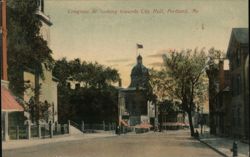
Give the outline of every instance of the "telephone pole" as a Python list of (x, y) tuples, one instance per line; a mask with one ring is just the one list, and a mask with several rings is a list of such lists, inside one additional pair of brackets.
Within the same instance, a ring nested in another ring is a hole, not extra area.
[(1, 0), (1, 25), (2, 41), (2, 66), (1, 64), (2, 68), (2, 74), (1, 79), (6, 81), (8, 80), (7, 73), (7, 67), (8, 69), (7, 62), (7, 32), (6, 15), (6, 0)]

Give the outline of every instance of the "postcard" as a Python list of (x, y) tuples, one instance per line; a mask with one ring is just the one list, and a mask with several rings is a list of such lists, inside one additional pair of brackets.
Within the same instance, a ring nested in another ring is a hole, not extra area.
[(248, 15), (249, 9), (247, 0), (182, 0), (1, 0), (1, 14), (1, 105), (2, 153), (3, 157), (153, 157), (192, 157), (249, 156), (249, 46)]

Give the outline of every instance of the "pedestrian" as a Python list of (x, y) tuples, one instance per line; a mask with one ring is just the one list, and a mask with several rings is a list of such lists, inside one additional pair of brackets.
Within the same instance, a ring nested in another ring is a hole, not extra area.
[(199, 138), (199, 133), (197, 129), (195, 132), (195, 137), (198, 138)]

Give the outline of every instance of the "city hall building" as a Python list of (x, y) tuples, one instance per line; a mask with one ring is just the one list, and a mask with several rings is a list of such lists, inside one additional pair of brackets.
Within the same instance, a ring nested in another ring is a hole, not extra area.
[(149, 96), (148, 95), (150, 92), (149, 76), (149, 72), (147, 68), (142, 64), (142, 57), (140, 54), (137, 58), (137, 64), (132, 68), (131, 75), (131, 82), (128, 88), (122, 88), (119, 90), (118, 107), (119, 120), (119, 124), (131, 126), (134, 126), (139, 125), (143, 123), (154, 125), (155, 117), (155, 107), (153, 103), (149, 100)]

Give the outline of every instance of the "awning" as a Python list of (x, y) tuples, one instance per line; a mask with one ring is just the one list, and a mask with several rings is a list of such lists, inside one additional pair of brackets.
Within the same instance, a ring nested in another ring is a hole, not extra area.
[(141, 128), (148, 129), (153, 127), (153, 126), (147, 123), (142, 123), (140, 124), (135, 126), (135, 128)]
[(123, 120), (120, 120), (121, 124), (123, 124), (125, 126), (129, 127), (129, 125), (127, 124), (128, 123)]
[(3, 86), (1, 86), (1, 105), (2, 103), (1, 107), (2, 111), (10, 112), (17, 111), (24, 111), (23, 107), (15, 100), (15, 98), (8, 89)]

